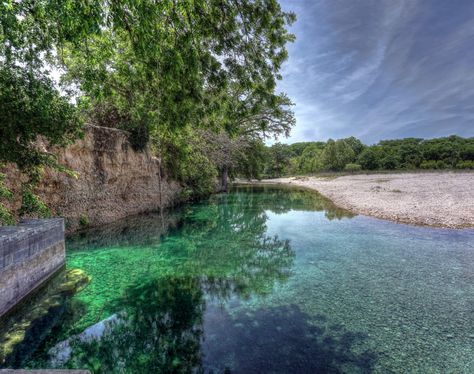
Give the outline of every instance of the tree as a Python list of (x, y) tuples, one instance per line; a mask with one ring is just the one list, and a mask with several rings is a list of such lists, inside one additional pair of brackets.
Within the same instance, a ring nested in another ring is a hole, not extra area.
[(67, 79), (80, 85), (87, 98), (87, 106), (92, 113), (96, 107), (107, 108), (106, 117), (112, 117), (118, 121), (117, 126), (146, 137), (154, 131), (178, 129), (187, 126), (226, 129), (239, 125), (250, 132), (253, 126), (243, 126), (254, 122), (256, 114), (272, 132), (272, 119), (282, 106), (284, 98), (274, 94), (277, 79), (281, 78), (278, 72), (287, 55), (285, 45), (295, 37), (286, 31), (286, 25), (294, 21), (294, 14), (283, 12), (276, 0), (253, 1), (245, 0), (205, 0), (176, 2), (171, 0), (157, 2), (148, 0), (137, 2), (98, 2), (103, 18), (96, 21), (100, 27), (100, 33), (92, 35), (79, 45), (72, 45), (60, 55), (61, 61), (68, 69)]
[(262, 140), (258, 139), (251, 139), (243, 149), (238, 153), (237, 161), (236, 174), (244, 177), (248, 179), (261, 179), (265, 164), (267, 152), (266, 151), (265, 145)]
[(380, 161), (380, 167), (384, 169), (390, 170), (395, 169), (399, 167), (399, 159), (394, 154), (390, 153), (387, 153)]
[(353, 136), (350, 137), (342, 139), (345, 143), (349, 145), (353, 151), (356, 158), (362, 151), (363, 151), (365, 147), (363, 143), (358, 139)]
[(310, 143), (304, 150), (301, 155), (299, 159), (299, 170), (303, 173), (313, 173), (318, 171), (322, 169), (323, 165), (321, 157), (322, 151), (321, 147), (314, 143)]
[(275, 143), (269, 148), (268, 155), (269, 162), (266, 168), (265, 172), (273, 177), (279, 177), (283, 175), (285, 168), (289, 166), (290, 160), (290, 154), (288, 145), (280, 143)]
[(400, 141), (401, 143), (398, 149), (398, 156), (400, 160), (402, 166), (408, 168), (415, 168), (419, 166), (423, 158), (421, 150), (420, 143), (423, 139), (415, 138), (407, 138)]
[(369, 170), (373, 170), (378, 168), (379, 166), (379, 161), (378, 152), (377, 152), (375, 147), (374, 146), (366, 148), (359, 156), (358, 159), (358, 164), (360, 164), (363, 169)]
[(64, 145), (73, 140), (78, 135), (81, 124), (78, 118), (74, 107), (56, 91), (50, 79), (44, 76), (38, 78), (31, 75), (22, 68), (4, 67), (0, 69), (0, 135), (0, 161), (16, 163), (21, 170), (32, 173), (34, 168), (45, 164), (53, 165), (55, 160), (53, 156), (38, 148), (35, 143), (40, 135), (50, 146)]
[(334, 171), (338, 171), (342, 170), (347, 163), (354, 161), (355, 154), (351, 147), (344, 140), (340, 139), (336, 141), (329, 139), (322, 153), (322, 159), (323, 165), (325, 169)]
[[(62, 72), (63, 91), (75, 89), (77, 104), (88, 121), (129, 130), (131, 143), (138, 149), (145, 147), (150, 139), (155, 140), (154, 149), (171, 148), (183, 157), (192, 154), (174, 132), (200, 127), (226, 131), (232, 136), (264, 137), (268, 134), (287, 134), (294, 121), (290, 100), (283, 94), (275, 93), (276, 81), (281, 78), (279, 71), (287, 55), (286, 44), (295, 38), (286, 29), (295, 19), (295, 15), (282, 10), (277, 0), (165, 0), (161, 1), (95, 0), (73, 1), (39, 0), (9, 1), (0, 2), (0, 61), (5, 64), (1, 72), (4, 79), (0, 88), (5, 95), (2, 99), (0, 110), (4, 113), (2, 139), (7, 137), (16, 149), (5, 143), (0, 155), (0, 161), (17, 161), (20, 166), (52, 164), (52, 158), (36, 149), (33, 142), (41, 135), (52, 144), (62, 145), (76, 136), (80, 123), (70, 101), (59, 92), (49, 77), (49, 71), (53, 66)], [(193, 175), (191, 164), (182, 169), (184, 175)], [(15, 103), (8, 101), (12, 94), (18, 94)], [(178, 143), (184, 151), (175, 150)], [(205, 156), (199, 159), (206, 164)]]

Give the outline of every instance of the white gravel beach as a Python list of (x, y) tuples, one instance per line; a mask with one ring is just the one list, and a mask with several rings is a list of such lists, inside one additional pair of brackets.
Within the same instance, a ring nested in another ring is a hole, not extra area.
[(334, 178), (314, 177), (298, 177), (264, 180), (263, 183), (282, 184), (301, 186), (316, 190), (324, 196), (330, 199), (338, 206), (356, 213), (405, 223), (440, 227), (457, 228), (474, 228), (474, 173), (464, 172), (439, 172), (437, 173), (411, 173), (356, 175), (343, 176)]

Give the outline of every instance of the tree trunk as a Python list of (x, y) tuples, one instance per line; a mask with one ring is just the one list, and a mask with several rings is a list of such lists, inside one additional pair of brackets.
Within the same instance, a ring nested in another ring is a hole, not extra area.
[(228, 167), (225, 166), (221, 171), (220, 176), (220, 191), (223, 192), (227, 192), (228, 190)]

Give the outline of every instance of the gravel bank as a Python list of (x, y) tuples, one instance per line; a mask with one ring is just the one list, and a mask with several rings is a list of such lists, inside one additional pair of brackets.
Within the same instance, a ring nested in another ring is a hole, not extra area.
[(405, 223), (440, 227), (457, 228), (474, 227), (474, 173), (445, 173), (416, 173), (357, 175), (332, 178), (304, 177), (283, 178), (263, 181), (263, 183), (272, 183), (296, 185), (314, 189), (333, 201), (336, 205), (357, 213), (395, 221)]

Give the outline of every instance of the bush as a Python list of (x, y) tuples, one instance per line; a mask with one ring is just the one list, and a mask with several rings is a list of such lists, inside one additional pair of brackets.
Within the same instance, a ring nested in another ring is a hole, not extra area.
[(80, 226), (84, 228), (89, 226), (90, 222), (88, 216), (84, 214), (82, 214), (79, 219), (79, 222)]
[(444, 161), (440, 160), (437, 161), (433, 160), (427, 160), (429, 161), (424, 161), (420, 164), (420, 168), (423, 169), (446, 169), (448, 166)]
[(40, 198), (39, 196), (34, 193), (34, 183), (27, 183), (22, 186), (22, 205), (20, 209), (20, 216), (30, 215), (42, 218), (47, 218), (51, 217), (52, 213), (50, 209), (46, 205)]
[(354, 161), (355, 155), (354, 151), (352, 149), (344, 140), (340, 139), (336, 141), (329, 139), (321, 155), (321, 158), (324, 168), (328, 170), (337, 171), (343, 170), (345, 165)]
[(437, 161), (433, 160), (427, 160), (429, 161), (424, 161), (420, 164), (420, 168), (423, 169), (437, 169)]
[(349, 163), (345, 165), (344, 170), (344, 171), (351, 172), (356, 172), (361, 170), (362, 169), (361, 165), (353, 163)]
[(5, 174), (0, 173), (0, 225), (13, 225), (15, 222), (13, 215), (11, 213), (5, 206), (2, 202), (2, 200), (9, 201), (13, 200), (13, 195), (11, 191), (5, 186), (4, 182), (5, 178)]
[(474, 169), (474, 161), (461, 161), (457, 163), (456, 166), (457, 169)]
[(442, 160), (438, 160), (436, 163), (437, 169), (445, 169), (449, 167), (447, 163), (446, 162)]

